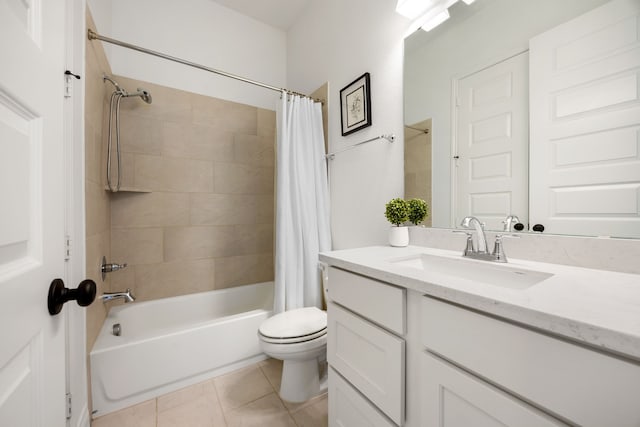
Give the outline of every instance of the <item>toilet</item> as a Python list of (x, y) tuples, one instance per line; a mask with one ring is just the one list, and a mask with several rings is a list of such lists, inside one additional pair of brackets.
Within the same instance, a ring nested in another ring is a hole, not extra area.
[[(280, 395), (284, 400), (291, 402), (304, 402), (326, 390), (326, 371), (320, 368), (320, 364), (326, 361), (327, 327), (327, 313), (313, 306), (286, 311), (275, 315), (266, 320), (260, 325), (258, 334), (261, 348), (266, 355), (283, 361)], [(323, 289), (326, 297), (326, 278), (323, 270), (322, 280)]]

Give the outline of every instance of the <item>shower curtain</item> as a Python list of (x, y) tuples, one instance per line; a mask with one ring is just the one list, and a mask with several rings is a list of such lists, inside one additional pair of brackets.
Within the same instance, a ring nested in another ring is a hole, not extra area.
[(322, 289), (318, 264), (318, 252), (331, 249), (331, 242), (329, 220), (329, 203), (322, 119), (321, 104), (307, 98), (288, 95), (284, 91), (277, 109), (277, 164), (276, 187), (275, 287), (274, 308), (275, 313), (297, 308), (315, 306), (321, 309), (322, 301)]

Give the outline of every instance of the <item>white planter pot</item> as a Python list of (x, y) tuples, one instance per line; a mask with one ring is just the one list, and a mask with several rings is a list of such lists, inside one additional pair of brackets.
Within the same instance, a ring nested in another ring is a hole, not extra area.
[(404, 226), (396, 227), (398, 226), (392, 226), (389, 230), (389, 245), (396, 247), (406, 247), (409, 242), (409, 238), (408, 227)]

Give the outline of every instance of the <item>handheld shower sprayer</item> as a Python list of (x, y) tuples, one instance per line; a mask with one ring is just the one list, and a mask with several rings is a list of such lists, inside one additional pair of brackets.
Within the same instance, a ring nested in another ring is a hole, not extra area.
[[(108, 189), (112, 192), (116, 192), (120, 190), (121, 176), (121, 165), (120, 142), (120, 102), (122, 98), (135, 97), (140, 97), (146, 104), (151, 104), (152, 100), (150, 92), (139, 87), (135, 93), (130, 93), (120, 87), (118, 83), (110, 77), (103, 73), (103, 81), (109, 81), (115, 87), (115, 91), (111, 94), (110, 101), (110, 105), (108, 131), (107, 168), (107, 181)], [(112, 186), (111, 173), (112, 131), (115, 126), (116, 151), (117, 165), (117, 182)]]

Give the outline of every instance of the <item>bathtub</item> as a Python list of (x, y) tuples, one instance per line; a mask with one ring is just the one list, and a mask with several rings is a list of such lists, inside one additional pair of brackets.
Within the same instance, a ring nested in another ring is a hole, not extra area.
[[(272, 314), (273, 296), (273, 282), (267, 282), (145, 302), (136, 302), (111, 308), (90, 354), (92, 402), (95, 417), (126, 407), (254, 363), (266, 358), (260, 349), (257, 333), (260, 323)], [(113, 335), (113, 324), (120, 324), (121, 336)]]

